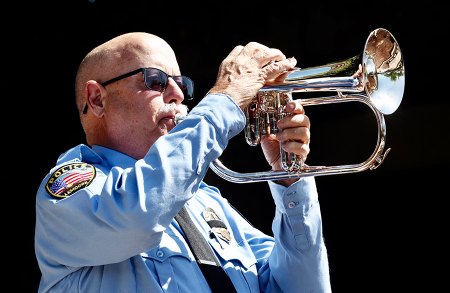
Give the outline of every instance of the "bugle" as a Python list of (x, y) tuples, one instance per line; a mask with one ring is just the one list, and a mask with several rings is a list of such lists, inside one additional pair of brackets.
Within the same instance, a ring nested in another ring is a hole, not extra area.
[(304, 163), (303, 158), (293, 154), (283, 151), (280, 144), (280, 149), (283, 171), (273, 171), (242, 173), (228, 169), (218, 158), (211, 163), (210, 168), (219, 176), (228, 181), (236, 183), (246, 183), (304, 177), (341, 174), (372, 170), (378, 167), (383, 161), (390, 149), (384, 150), (386, 138), (386, 129), (384, 116), (394, 113), (401, 103), (403, 96), (405, 81), (404, 61), (397, 41), (389, 31), (383, 28), (372, 30), (367, 39), (362, 53), (348, 59), (319, 66), (304, 68), (296, 68), (286, 74), (283, 80), (268, 84), (261, 88), (256, 96), (244, 111), (246, 116), (245, 137), (248, 144), (254, 146), (259, 144), (262, 136), (277, 132), (277, 121), (287, 115), (283, 110), (286, 103), (293, 100), (293, 93), (308, 92), (336, 92), (336, 95), (318, 97), (302, 98), (300, 103), (304, 106), (348, 102), (361, 102), (368, 106), (373, 112), (377, 121), (378, 129), (378, 137), (376, 147), (372, 154), (366, 161), (356, 164), (329, 166), (310, 166)]

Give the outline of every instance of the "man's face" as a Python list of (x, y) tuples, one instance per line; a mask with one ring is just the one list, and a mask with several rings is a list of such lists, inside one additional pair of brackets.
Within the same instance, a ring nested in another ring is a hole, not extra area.
[(184, 98), (181, 90), (173, 80), (169, 78), (167, 86), (163, 93), (149, 89), (145, 86), (142, 74), (138, 74), (124, 80), (116, 83), (114, 87), (108, 85), (108, 96), (106, 100), (108, 127), (112, 133), (120, 133), (125, 137), (122, 139), (133, 139), (136, 144), (145, 144), (148, 148), (160, 137), (168, 133), (175, 125), (174, 118), (177, 113), (187, 115), (187, 110), (186, 106), (181, 104)]

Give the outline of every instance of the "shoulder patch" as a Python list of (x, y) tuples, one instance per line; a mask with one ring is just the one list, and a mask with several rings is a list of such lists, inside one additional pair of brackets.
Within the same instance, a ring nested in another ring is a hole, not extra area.
[(96, 172), (94, 166), (90, 164), (84, 163), (71, 163), (60, 168), (53, 172), (53, 173), (46, 184), (46, 189), (49, 194), (53, 197), (58, 199), (62, 199), (68, 197), (73, 193), (80, 189), (88, 186), (96, 176)]

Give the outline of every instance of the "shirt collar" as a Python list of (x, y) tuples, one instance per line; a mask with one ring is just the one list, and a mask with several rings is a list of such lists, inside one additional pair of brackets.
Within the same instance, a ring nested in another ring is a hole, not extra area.
[(101, 157), (103, 161), (111, 166), (118, 166), (122, 168), (126, 168), (133, 167), (137, 160), (121, 152), (105, 147), (97, 145), (92, 145), (92, 149), (97, 155)]

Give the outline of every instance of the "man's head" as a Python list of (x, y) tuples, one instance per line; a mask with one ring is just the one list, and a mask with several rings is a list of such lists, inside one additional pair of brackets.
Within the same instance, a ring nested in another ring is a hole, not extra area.
[(168, 77), (181, 75), (174, 51), (164, 40), (152, 34), (137, 32), (121, 35), (95, 48), (84, 58), (79, 67), (76, 79), (76, 102), (83, 128), (86, 134), (87, 143), (91, 145), (96, 144), (115, 149), (138, 159), (143, 157), (150, 147), (159, 137), (168, 133), (174, 126), (173, 117), (178, 112), (188, 110), (181, 104), (184, 98), (183, 91), (177, 83), (191, 83), (184, 77)]

